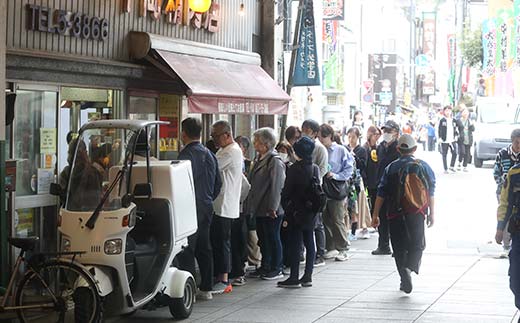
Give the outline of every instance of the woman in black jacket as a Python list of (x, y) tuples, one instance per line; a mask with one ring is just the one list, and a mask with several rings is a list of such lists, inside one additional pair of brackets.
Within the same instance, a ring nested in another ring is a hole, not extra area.
[(461, 170), (461, 162), (463, 165), (463, 171), (467, 173), (467, 166), (470, 160), (471, 154), (471, 148), (473, 144), (473, 132), (475, 131), (475, 127), (473, 122), (469, 117), (469, 110), (464, 106), (461, 111), (461, 116), (458, 121), (459, 133), (458, 143), (459, 147), (459, 161), (458, 170)]
[[(287, 174), (281, 198), (281, 202), (285, 212), (288, 226), (289, 242), (288, 253), (291, 271), (288, 279), (278, 283), (278, 287), (289, 288), (309, 287), (312, 286), (312, 275), (316, 251), (314, 241), (314, 219), (316, 215), (307, 205), (307, 197), (310, 190), (313, 176), (319, 177), (319, 170), (317, 166), (312, 164), (312, 155), (315, 145), (314, 141), (307, 137), (303, 137), (294, 144), (293, 148), (297, 156), (297, 161), (287, 170)], [(306, 250), (306, 262), (304, 275), (299, 280), (299, 271), (300, 251), (302, 248), (302, 240)]]

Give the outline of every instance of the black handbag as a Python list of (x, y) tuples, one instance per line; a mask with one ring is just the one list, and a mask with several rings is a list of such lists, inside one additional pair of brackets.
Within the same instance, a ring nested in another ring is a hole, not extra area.
[(334, 178), (325, 176), (323, 179), (323, 190), (329, 199), (338, 200), (343, 200), (347, 197), (348, 193), (348, 182), (344, 181), (335, 180)]

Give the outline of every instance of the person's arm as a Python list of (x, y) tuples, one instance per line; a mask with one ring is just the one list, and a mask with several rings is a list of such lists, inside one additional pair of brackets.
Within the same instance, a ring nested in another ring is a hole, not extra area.
[(218, 166), (220, 171), (223, 172), (233, 167), (234, 161), (233, 163), (233, 158), (232, 154), (228, 151), (220, 151), (217, 155)]
[(378, 227), (380, 223), (379, 216), (380, 211), (385, 200), (385, 198), (380, 196), (377, 196), (376, 199), (374, 206), (374, 210), (372, 216), (372, 227), (376, 228)]
[(322, 178), (327, 173), (328, 169), (328, 154), (325, 147), (322, 145), (316, 145), (316, 163), (319, 168), (320, 174), (320, 182)]
[(501, 244), (503, 239), (503, 232), (506, 227), (509, 216), (510, 207), (509, 206), (509, 186), (510, 182), (509, 178), (510, 174), (509, 170), (505, 183), (505, 184), (501, 192), (500, 198), (499, 205), (497, 209), (497, 228), (495, 238), (497, 244)]
[(374, 228), (379, 226), (379, 213), (387, 195), (386, 189), (387, 191), (388, 177), (388, 173), (389, 165), (384, 171), (379, 183), (378, 188), (377, 195), (372, 216), (372, 225)]
[[(354, 158), (352, 154), (345, 148), (344, 147), (340, 149), (344, 149), (344, 154), (342, 158), (341, 164), (341, 171), (338, 173), (332, 173), (332, 177), (336, 180), (341, 181), (346, 181), (350, 179), (353, 173), (354, 169)], [(341, 148), (336, 148), (339, 149)]]
[(427, 225), (429, 228), (433, 226), (435, 222), (435, 200), (433, 195), (430, 196), (429, 207), (429, 213), (427, 217)]
[(215, 177), (214, 187), (212, 199), (214, 200), (217, 198), (221, 191), (222, 187), (222, 180), (219, 169), (218, 164), (216, 157), (212, 152), (208, 150), (209, 155), (210, 154), (214, 161), (215, 165), (214, 167)]
[(281, 204), (284, 209), (287, 209), (287, 207), (289, 203), (294, 190), (294, 178), (293, 173), (294, 169), (290, 168), (287, 171), (287, 173), (281, 195)]
[(270, 216), (276, 219), (277, 215), (276, 212), (280, 206), (281, 194), (285, 180), (285, 164), (278, 158), (273, 156), (270, 162), (269, 169), (270, 179), (267, 179), (272, 181), (269, 192), (268, 204), (267, 208)]
[(494, 179), (497, 185), (498, 185), (502, 184), (503, 180), (503, 172), (502, 161), (500, 152), (499, 152), (496, 157), (494, 166), (493, 171), (493, 173)]

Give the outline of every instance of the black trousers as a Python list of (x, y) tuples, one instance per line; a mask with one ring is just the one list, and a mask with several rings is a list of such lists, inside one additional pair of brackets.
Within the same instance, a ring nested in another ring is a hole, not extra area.
[(471, 156), (471, 145), (459, 144), (459, 163), (463, 163), (463, 167), (467, 167), (467, 166), (469, 163)]
[(318, 213), (315, 218), (314, 235), (315, 235), (316, 245), (316, 256), (318, 257), (322, 257), (325, 253), (325, 247), (326, 243), (325, 238), (325, 231), (323, 221), (323, 217), (322, 213)]
[(379, 214), (380, 224), (378, 228), (379, 237), (378, 242), (378, 247), (379, 249), (388, 250), (390, 249), (390, 237), (389, 224), (387, 216), (387, 203), (385, 202), (382, 207)]
[(210, 233), (213, 250), (214, 267), (215, 275), (226, 273), (230, 273), (231, 269), (231, 228), (233, 219), (219, 216), (215, 214), (211, 224), (211, 233)]
[(411, 215), (401, 216), (389, 220), (390, 234), (394, 255), (395, 262), (399, 273), (400, 273), (406, 268), (418, 274), (423, 252), (425, 248), (425, 223), (423, 215)]
[(302, 241), (306, 251), (306, 262), (304, 276), (311, 279), (316, 255), (314, 240), (314, 230), (310, 228), (306, 229), (296, 228), (298, 227), (293, 227), (288, 229), (289, 243), (289, 258), (291, 271), (290, 274), (290, 279), (295, 280), (299, 280), (299, 271), (300, 255), (302, 247)]
[(245, 275), (245, 263), (247, 260), (248, 251), (247, 247), (248, 235), (248, 231), (247, 222), (245, 216), (241, 214), (241, 216), (237, 219), (233, 219), (231, 226), (231, 267), (230, 278), (236, 278)]
[(433, 151), (435, 150), (435, 146), (436, 142), (435, 137), (431, 136), (429, 136), (428, 139), (428, 151)]
[(441, 151), (442, 155), (443, 165), (445, 171), (448, 170), (447, 159), (448, 150), (449, 151), (451, 151), (451, 158), (450, 167), (454, 167), (457, 157), (457, 144), (455, 143), (441, 143)]
[(374, 210), (375, 202), (375, 201), (377, 197), (377, 188), (368, 188), (368, 194), (370, 205), (370, 210), (371, 216)]
[(198, 210), (198, 212), (207, 212), (208, 214), (201, 215), (199, 213), (198, 218), (200, 219), (196, 233), (188, 237), (188, 248), (185, 249), (182, 263), (185, 264), (185, 268), (180, 268), (187, 270), (196, 278), (196, 270), (195, 259), (197, 260), (199, 267), (201, 278), (199, 289), (202, 291), (211, 291), (213, 286), (213, 253), (210, 241), (210, 227), (212, 216), (212, 206), (210, 206), (207, 211)]

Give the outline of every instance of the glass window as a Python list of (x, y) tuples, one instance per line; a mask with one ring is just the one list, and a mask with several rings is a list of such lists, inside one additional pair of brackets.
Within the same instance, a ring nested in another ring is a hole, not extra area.
[[(157, 120), (157, 98), (152, 97), (130, 96), (129, 101), (129, 107), (128, 118), (132, 120), (151, 120), (149, 121)], [(151, 128), (150, 142), (151, 156), (157, 157), (157, 131), (155, 126)]]
[(54, 181), (54, 169), (56, 161), (56, 149), (57, 145), (56, 120), (57, 92), (36, 91), (18, 90), (15, 108), (15, 117), (13, 125), (13, 158), (17, 160), (17, 173), (16, 190), (17, 196), (21, 196), (39, 194), (48, 194), (50, 183)]

